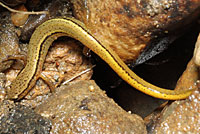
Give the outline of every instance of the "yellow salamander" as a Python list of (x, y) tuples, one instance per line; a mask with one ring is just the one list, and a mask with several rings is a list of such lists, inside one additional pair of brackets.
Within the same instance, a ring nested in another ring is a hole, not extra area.
[(77, 20), (72, 18), (58, 18), (56, 19), (52, 19), (45, 22), (38, 27), (36, 29), (31, 37), (28, 50), (27, 63), (24, 69), (20, 73), (17, 77), (12, 83), (9, 89), (7, 89), (7, 95), (9, 99), (20, 99), (24, 97), (31, 89), (35, 85), (36, 81), (39, 77), (40, 73), (41, 73), (43, 64), (49, 48), (54, 40), (61, 36), (66, 36), (71, 37), (79, 41), (83, 44), (90, 49), (100, 57), (125, 81), (140, 91), (151, 96), (162, 99), (173, 100), (182, 99), (186, 98), (191, 94), (192, 90), (175, 91), (161, 88), (153, 85), (145, 81), (138, 76), (131, 70), (128, 67), (111, 48), (107, 45), (102, 43), (95, 38), (87, 29), (84, 24)]

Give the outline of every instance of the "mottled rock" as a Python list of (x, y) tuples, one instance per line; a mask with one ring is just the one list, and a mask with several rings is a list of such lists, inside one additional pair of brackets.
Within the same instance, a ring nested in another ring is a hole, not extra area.
[(10, 19), (10, 15), (11, 14), (4, 12), (0, 14), (0, 46), (0, 61), (1, 65), (0, 67), (0, 71), (3, 71), (7, 69), (12, 65), (13, 61), (5, 61), (8, 56), (18, 54), (19, 52), (19, 40), (16, 33), (16, 30)]
[[(11, 13), (11, 18), (12, 22), (15, 26), (19, 27), (25, 24), (27, 20), (29, 15), (28, 14), (20, 13)], [(21, 5), (16, 8), (14, 9), (16, 10), (23, 11), (27, 11), (26, 7), (23, 5)]]
[(4, 73), (0, 73), (0, 101), (4, 100), (6, 95), (5, 87), (6, 77)]
[(146, 134), (146, 128), (142, 119), (142, 118), (134, 114), (127, 113), (116, 104), (112, 99), (108, 98), (102, 90), (92, 81), (80, 81), (69, 85), (60, 87), (59, 92), (57, 92), (50, 97), (42, 104), (38, 106), (35, 110), (38, 113), (52, 120), (52, 128), (51, 132), (54, 133), (129, 133)]
[[(154, 45), (158, 43), (157, 41), (160, 40), (161, 42), (160, 46), (156, 46), (155, 50), (152, 49), (153, 52), (164, 50), (166, 46), (165, 45), (170, 43), (177, 34), (177, 33), (184, 29), (180, 27), (186, 28), (186, 25), (193, 21), (194, 18), (199, 16), (200, 10), (200, 0), (116, 0), (118, 1), (110, 0), (71, 0), (73, 4), (73, 12), (77, 18), (81, 20), (87, 26), (91, 32), (97, 39), (103, 43), (108, 44), (120, 57), (123, 61), (130, 62), (135, 60), (144, 49), (145, 47), (150, 45)], [(153, 56), (149, 54), (147, 58)], [(164, 37), (170, 37), (168, 39)], [(161, 41), (163, 37), (163, 42)]]
[(200, 127), (200, 120), (199, 122), (200, 116), (200, 93), (199, 91), (195, 91), (187, 100), (180, 101), (176, 101), (171, 104), (166, 110), (164, 110), (160, 118), (159, 122), (157, 122), (157, 124), (152, 130), (154, 131), (150, 132), (154, 134), (169, 133), (174, 133), (178, 134), (179, 133), (183, 134), (190, 133), (192, 134), (199, 133)]
[(51, 123), (49, 120), (35, 113), (30, 107), (26, 107), (22, 105), (16, 104), (15, 104), (11, 101), (2, 101), (4, 102), (0, 102), (0, 133), (3, 134), (12, 134), (16, 133), (17, 134), (28, 133), (33, 134), (35, 133), (46, 134), (50, 133)]

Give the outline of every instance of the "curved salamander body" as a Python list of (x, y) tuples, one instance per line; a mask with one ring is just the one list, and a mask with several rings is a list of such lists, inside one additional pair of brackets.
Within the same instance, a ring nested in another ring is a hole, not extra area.
[(41, 73), (43, 64), (49, 48), (54, 40), (61, 36), (68, 36), (73, 38), (79, 41), (84, 45), (90, 49), (105, 61), (120, 77), (132, 86), (144, 93), (157, 98), (171, 100), (183, 99), (188, 97), (191, 94), (192, 90), (177, 91), (165, 89), (155, 86), (145, 81), (138, 76), (131, 70), (128, 67), (119, 57), (109, 46), (98, 41), (87, 29), (81, 22), (75, 19), (71, 18), (59, 18), (57, 19), (52, 19), (45, 22), (36, 29), (31, 38), (29, 44), (27, 60), (27, 64), (17, 77), (12, 83), (10, 89), (7, 90), (8, 98), (13, 99), (20, 99), (24, 97), (31, 89), (34, 85), (40, 73)]

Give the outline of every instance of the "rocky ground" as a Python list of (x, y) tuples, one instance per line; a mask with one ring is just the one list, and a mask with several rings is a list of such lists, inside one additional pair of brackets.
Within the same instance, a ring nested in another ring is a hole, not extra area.
[[(152, 134), (175, 133), (199, 133), (200, 127), (200, 106), (199, 62), (200, 64), (199, 55), (200, 37), (197, 39), (200, 27), (200, 23), (196, 21), (199, 16), (200, 8), (200, 1), (189, 0), (184, 2), (171, 0), (166, 3), (166, 0), (156, 1), (127, 1), (121, 0), (117, 2), (109, 1), (110, 5), (98, 0), (94, 1), (74, 0), (68, 1), (64, 0), (46, 1), (40, 0), (30, 1), (22, 0), (14, 1), (4, 0), (5, 4), (14, 9), (24, 11), (49, 11), (49, 14), (32, 15), (16, 13), (0, 6), (0, 72), (0, 133), (43, 133), (56, 133), (132, 133), (143, 134), (148, 133)], [(79, 42), (67, 37), (61, 38), (54, 42), (49, 51), (43, 66), (43, 72), (53, 83), (58, 85), (54, 92), (51, 92), (46, 82), (41, 79), (38, 80), (32, 90), (20, 101), (6, 100), (6, 89), (12, 82), (26, 63), (26, 59), (28, 42), (35, 28), (48, 19), (64, 16), (72, 16), (84, 22), (94, 36), (99, 40), (110, 45), (122, 59), (128, 63), (133, 60), (138, 66), (132, 69), (143, 78), (151, 83), (164, 87), (168, 87), (176, 90), (191, 89), (195, 89), (193, 93), (186, 99), (173, 101), (160, 100), (146, 95), (134, 89), (120, 79), (102, 60), (87, 49)], [(146, 57), (151, 57), (159, 53), (168, 47), (175, 39), (175, 41), (167, 50), (144, 64), (138, 65), (149, 59)], [(196, 41), (196, 49), (193, 57), (193, 50)], [(62, 82), (67, 81), (65, 85), (59, 83), (62, 78)], [(171, 16), (169, 20), (165, 16)], [(80, 74), (87, 69), (86, 73)], [(97, 66), (94, 69), (93, 63)], [(176, 11), (175, 7), (179, 7)]]

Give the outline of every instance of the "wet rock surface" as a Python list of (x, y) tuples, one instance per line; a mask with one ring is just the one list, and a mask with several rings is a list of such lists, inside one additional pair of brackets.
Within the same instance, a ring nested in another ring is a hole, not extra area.
[(92, 81), (82, 81), (75, 83), (68, 86), (64, 86), (60, 87), (59, 92), (57, 92), (50, 97), (42, 104), (38, 106), (35, 110), (38, 113), (52, 120), (52, 128), (51, 132), (54, 133), (131, 133), (144, 134), (146, 133), (146, 129), (143, 122), (142, 118), (134, 114), (127, 113), (116, 104), (112, 99), (108, 98), (102, 90), (100, 90), (98, 86)]
[(200, 115), (200, 93), (199, 91), (195, 91), (187, 100), (180, 101), (176, 101), (174, 102), (168, 107), (163, 111), (160, 117), (158, 122), (156, 122), (156, 125), (151, 128), (153, 129), (149, 132), (153, 134), (170, 133), (194, 133), (199, 133), (200, 127), (200, 121), (199, 123)]
[[(122, 60), (127, 62), (135, 61), (138, 57), (141, 52), (149, 45), (149, 50), (143, 55), (145, 59), (152, 56), (165, 49), (167, 44), (171, 43), (178, 34), (181, 30), (186, 29), (186, 25), (193, 21), (193, 19), (199, 16), (200, 10), (200, 1), (188, 0), (181, 1), (173, 0), (168, 1), (166, 0), (120, 0), (116, 1), (110, 0), (71, 0), (73, 4), (74, 15), (84, 23), (92, 33), (99, 41), (108, 45), (117, 53)], [(161, 41), (160, 45), (156, 46), (156, 44), (159, 44), (159, 40)], [(150, 53), (146, 53), (149, 51), (151, 51)], [(139, 60), (143, 60), (142, 58)]]
[[(139, 96), (132, 87), (128, 87), (119, 86), (121, 91), (116, 93), (118, 89), (113, 90), (115, 97), (123, 100), (116, 102), (128, 111), (132, 111), (139, 115), (127, 113), (121, 108), (111, 99), (106, 96), (96, 85), (93, 81), (82, 81), (57, 88), (55, 93), (49, 93), (49, 87), (40, 79), (36, 84), (36, 90), (32, 90), (27, 98), (18, 103), (14, 103), (10, 101), (3, 101), (0, 105), (0, 133), (51, 133), (62, 133), (66, 132), (71, 133), (139, 133), (147, 133), (143, 119), (137, 115), (144, 117), (151, 113), (161, 102), (157, 99), (148, 96), (147, 99), (143, 93), (139, 92)], [(152, 114), (150, 121), (145, 120), (149, 133), (188, 133), (198, 133), (199, 125), (199, 102), (200, 102), (198, 89), (188, 99), (181, 101), (176, 101), (165, 106), (165, 110), (160, 111), (160, 109)], [(34, 5), (29, 0), (25, 5), (30, 10), (50, 10), (50, 16), (46, 15), (31, 15), (27, 23), (18, 29), (14, 28), (10, 22), (10, 18), (9, 14), (5, 12), (0, 14), (1, 18), (0, 33), (1, 38), (0, 41), (0, 54), (4, 54), (0, 59), (10, 54), (18, 53), (18, 38), (27, 41), (35, 28), (45, 20), (59, 16), (66, 16), (71, 15), (71, 7), (70, 3), (63, 0), (58, 0), (54, 1), (47, 0), (45, 6), (42, 8), (35, 6), (40, 2), (36, 0)], [(47, 57), (47, 61), (44, 66), (46, 73), (56, 82), (59, 75), (56, 71), (69, 74), (66, 78), (67, 79), (85, 69), (91, 64), (82, 57), (82, 51), (81, 47), (77, 47), (76, 43), (68, 43), (61, 41), (55, 46), (51, 48)], [(151, 39), (157, 38), (157, 34), (152, 34), (147, 30), (155, 32), (161, 28), (161, 34), (167, 35), (177, 28), (172, 22), (172, 27), (169, 26), (170, 31), (165, 31), (165, 25), (169, 21), (162, 23), (158, 22), (152, 23), (148, 20), (149, 25), (153, 25), (152, 29), (148, 29), (142, 32), (139, 26), (139, 34), (134, 37), (139, 45), (132, 50), (127, 46), (122, 47), (116, 46), (120, 51), (127, 48), (136, 56), (143, 48), (147, 44), (139, 41), (147, 42)], [(172, 6), (163, 10), (171, 12), (173, 10), (173, 5), (179, 3), (182, 11), (178, 12), (182, 15), (191, 15), (189, 21), (193, 19), (193, 14), (190, 14), (196, 6), (187, 5), (188, 9), (194, 8), (188, 12), (185, 3), (196, 2), (200, 1), (173, 1), (160, 6), (157, 0), (152, 0), (144, 12), (148, 10), (148, 14), (153, 18), (162, 14), (163, 7)], [(125, 31), (130, 27), (127, 24), (131, 18), (132, 13), (131, 4), (125, 2), (121, 4), (124, 5), (117, 13), (125, 16), (126, 25), (118, 24), (115, 27), (122, 26), (125, 30), (114, 28), (114, 32), (102, 32), (110, 35), (106, 37), (113, 39), (113, 33), (121, 32), (117, 37), (121, 36), (125, 39), (121, 41), (133, 41), (126, 38), (132, 34), (135, 29), (130, 29), (133, 31)], [(81, 3), (85, 2), (79, 13), (83, 11), (90, 18), (97, 22), (99, 21), (106, 27), (112, 28), (112, 25), (106, 23), (106, 15), (102, 13), (104, 16), (97, 17), (90, 6), (89, 2), (94, 2), (94, 10), (101, 8), (104, 12), (104, 5), (98, 4), (99, 0), (93, 1), (86, 1), (82, 0)], [(174, 68), (167, 68), (166, 74), (168, 75), (167, 79), (160, 71), (152, 73), (146, 71), (151, 66), (147, 66), (144, 70), (143, 74), (151, 75), (166, 85), (173, 87), (176, 82), (171, 74), (178, 72), (169, 73), (168, 71)], [(0, 75), (0, 101), (4, 99), (5, 95), (5, 88), (10, 82), (5, 83), (6, 80), (14, 80), (20, 69), (12, 71), (6, 71), (6, 75), (2, 73)], [(186, 77), (179, 81), (179, 89), (193, 87), (195, 82), (198, 77), (198, 73), (192, 73), (193, 68), (189, 68), (187, 73), (183, 73)], [(106, 71), (111, 72), (103, 64), (98, 71), (101, 73), (102, 78), (98, 78), (102, 81), (104, 80), (112, 83), (113, 77), (106, 77)], [(92, 74), (92, 70), (88, 73), (75, 80), (89, 80)], [(3, 67), (0, 71), (5, 70), (10, 67), (13, 61), (8, 61), (8, 65), (1, 64), (0, 68)], [(86, 25), (91, 25), (90, 21), (82, 19)], [(180, 42), (181, 46), (175, 50), (177, 54), (183, 46)], [(141, 18), (136, 25), (143, 25)], [(113, 10), (112, 5), (108, 3), (109, 9)], [(80, 0), (70, 0), (73, 2), (80, 2)], [(142, 14), (134, 14), (134, 18)], [(94, 31), (99, 29), (96, 27), (92, 27)], [(182, 61), (188, 59), (181, 56)], [(24, 46), (19, 46), (23, 49), (27, 48)], [(84, 14), (81, 18), (79, 14), (79, 19), (86, 16)], [(173, 82), (168, 84), (168, 79)], [(148, 33), (143, 37), (144, 32)], [(186, 24), (181, 21), (181, 25)], [(118, 38), (113, 40), (118, 42)], [(112, 43), (116, 45), (120, 42)], [(179, 62), (174, 62), (174, 64), (179, 64)], [(34, 112), (31, 108), (36, 108)], [(78, 17), (77, 13), (74, 14)]]
[[(27, 21), (29, 15), (28, 14), (18, 13), (11, 13), (11, 19), (13, 24), (17, 27), (23, 26)], [(15, 8), (15, 10), (22, 11), (27, 11), (26, 7), (24, 5), (20, 5), (22, 6), (17, 6), (19, 7)]]
[(0, 101), (5, 99), (6, 93), (5, 82), (6, 84), (6, 77), (4, 73), (0, 73)]
[(35, 113), (30, 107), (22, 106), (24, 105), (14, 104), (13, 102), (4, 100), (6, 101), (0, 102), (0, 133), (3, 134), (14, 134), (27, 133), (34, 134), (32, 133), (48, 134), (50, 133), (51, 125), (51, 124), (50, 120), (46, 119), (40, 115)]
[(7, 69), (12, 65), (13, 61), (5, 61), (8, 56), (18, 54), (19, 52), (19, 40), (17, 36), (17, 31), (13, 24), (11, 23), (10, 14), (5, 12), (3, 13), (1, 13), (0, 16), (1, 20), (0, 18), (0, 63), (1, 61), (0, 71), (3, 71)]

